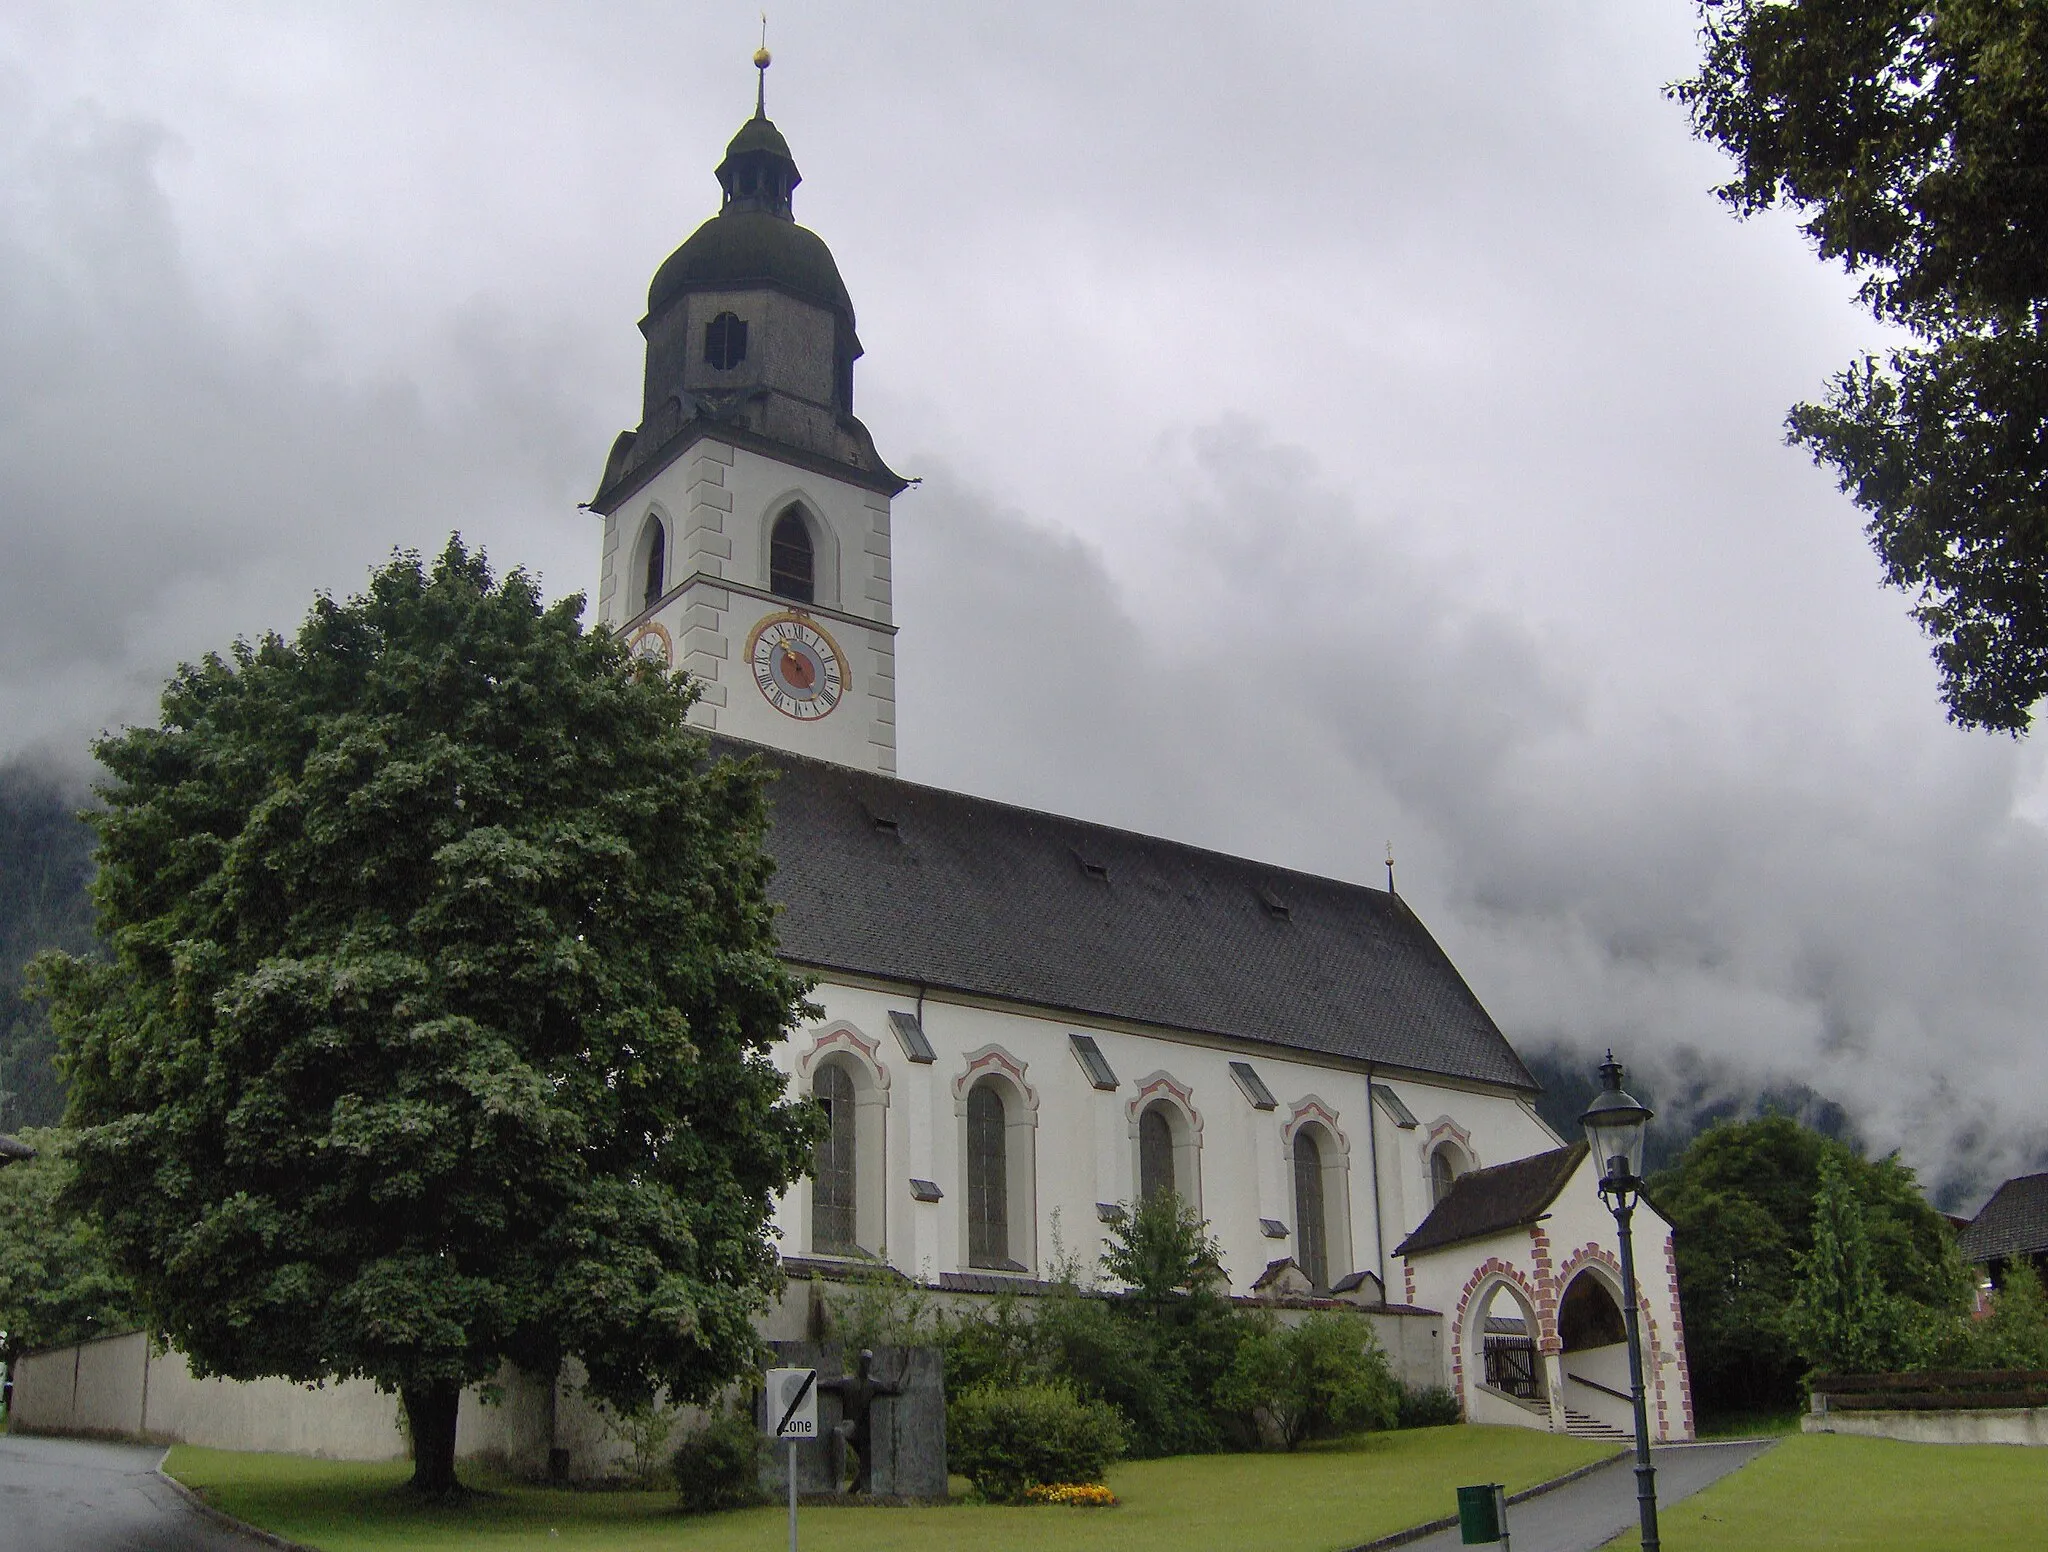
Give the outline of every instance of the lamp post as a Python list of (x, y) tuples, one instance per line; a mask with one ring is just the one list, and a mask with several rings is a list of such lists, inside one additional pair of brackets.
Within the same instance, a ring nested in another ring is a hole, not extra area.
[(1634, 1417), (1637, 1491), (1643, 1552), (1660, 1552), (1653, 1466), (1651, 1462), (1631, 1225), (1633, 1212), (1641, 1193), (1645, 1130), (1654, 1113), (1621, 1090), (1623, 1070), (1611, 1051), (1599, 1069), (1604, 1087), (1580, 1119), (1594, 1156), (1603, 1168), (1598, 1190), (1616, 1219), (1622, 1268), (1623, 1298)]

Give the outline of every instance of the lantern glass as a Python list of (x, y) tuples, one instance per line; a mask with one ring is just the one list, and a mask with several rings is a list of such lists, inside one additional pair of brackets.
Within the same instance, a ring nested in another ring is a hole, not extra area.
[(1580, 1119), (1603, 1180), (1617, 1177), (1616, 1161), (1620, 1161), (1620, 1177), (1633, 1182), (1641, 1181), (1647, 1124), (1654, 1114), (1621, 1089), (1622, 1068), (1610, 1053), (1600, 1069), (1604, 1086)]

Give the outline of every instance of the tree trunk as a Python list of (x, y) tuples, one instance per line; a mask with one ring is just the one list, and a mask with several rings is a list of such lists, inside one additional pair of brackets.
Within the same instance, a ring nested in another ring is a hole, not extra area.
[(439, 1497), (450, 1495), (457, 1490), (455, 1467), (456, 1433), (460, 1388), (450, 1383), (401, 1388), (400, 1394), (412, 1443), (414, 1473), (410, 1484), (419, 1493)]

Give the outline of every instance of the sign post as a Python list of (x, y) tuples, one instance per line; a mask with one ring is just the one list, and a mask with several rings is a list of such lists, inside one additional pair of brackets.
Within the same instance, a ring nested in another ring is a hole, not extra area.
[(788, 1489), (790, 1552), (798, 1552), (797, 1506), (798, 1442), (818, 1438), (818, 1413), (817, 1370), (813, 1368), (778, 1368), (767, 1370), (763, 1419), (765, 1431), (771, 1439), (788, 1443)]

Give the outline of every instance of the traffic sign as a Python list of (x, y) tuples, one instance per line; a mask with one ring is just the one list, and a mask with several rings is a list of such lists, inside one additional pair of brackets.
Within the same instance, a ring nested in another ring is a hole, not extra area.
[(813, 1368), (777, 1368), (766, 1371), (764, 1428), (770, 1438), (791, 1441), (815, 1439), (819, 1436), (817, 1370)]

